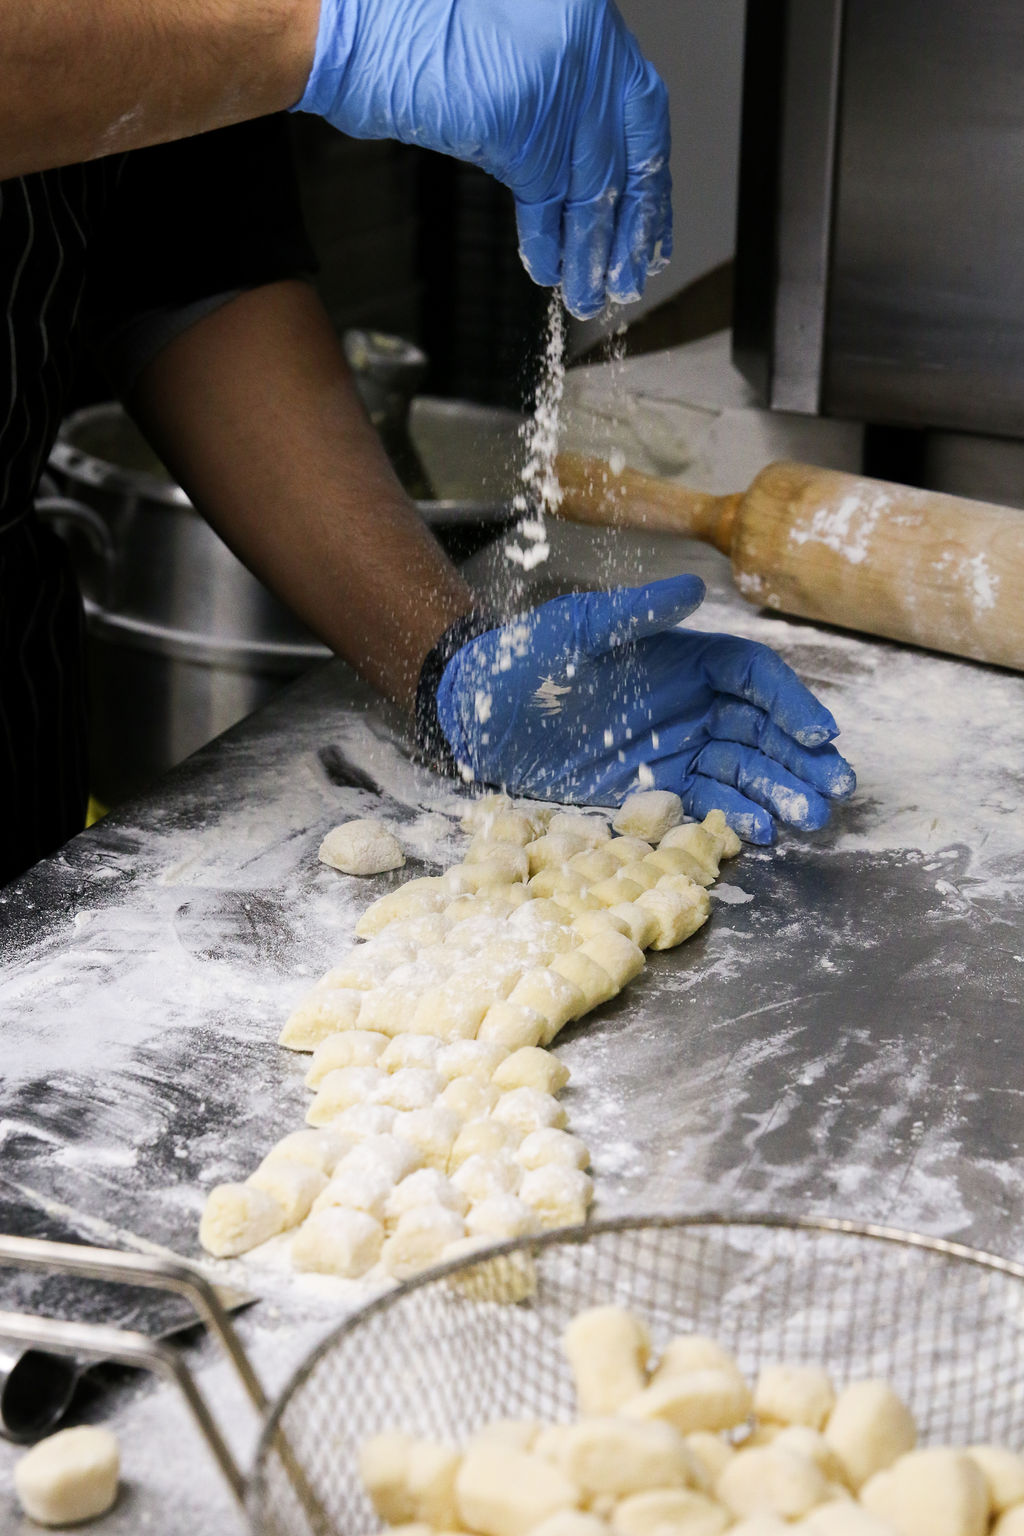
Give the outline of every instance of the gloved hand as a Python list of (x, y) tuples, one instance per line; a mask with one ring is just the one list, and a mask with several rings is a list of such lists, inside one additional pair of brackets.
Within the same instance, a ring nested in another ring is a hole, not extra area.
[(802, 830), (819, 828), (829, 819), (831, 801), (848, 798), (855, 788), (854, 772), (830, 742), (839, 733), (834, 718), (773, 650), (745, 639), (674, 628), (704, 599), (701, 579), (684, 575), (639, 587), (561, 597), (464, 645), (444, 668), (437, 694), (437, 718), (459, 766), (475, 779), (542, 798), (616, 805), (637, 788), (665, 788), (680, 794), (686, 812), (699, 819), (718, 806), (741, 837), (757, 844), (775, 840), (773, 817)]
[(584, 319), (600, 312), (608, 297), (622, 303), (640, 297), (647, 275), (666, 263), (671, 253), (668, 94), (653, 67), (644, 58), (611, 0), (322, 0), (314, 65), (305, 92), (294, 110), (317, 113), (354, 138), (398, 138), (480, 165), (512, 189), (516, 199), (521, 256), (538, 284), (561, 287), (568, 309)]

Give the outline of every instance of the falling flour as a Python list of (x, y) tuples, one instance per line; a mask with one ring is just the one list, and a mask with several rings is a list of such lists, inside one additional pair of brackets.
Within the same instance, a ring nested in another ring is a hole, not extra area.
[(533, 414), (521, 429), (527, 457), (521, 473), (522, 487), (513, 498), (512, 506), (518, 517), (516, 540), (507, 544), (504, 552), (509, 562), (527, 572), (546, 561), (550, 552), (546, 522), (547, 513), (556, 511), (562, 499), (555, 463), (558, 445), (560, 410), (565, 384), (565, 314), (560, 294), (556, 289), (549, 305), (547, 331)]

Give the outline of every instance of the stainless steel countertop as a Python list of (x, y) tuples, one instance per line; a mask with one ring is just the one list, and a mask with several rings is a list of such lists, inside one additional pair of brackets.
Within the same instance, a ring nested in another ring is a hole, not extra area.
[[(746, 852), (724, 871), (709, 927), (680, 950), (655, 957), (628, 993), (558, 1040), (574, 1078), (566, 1096), (572, 1126), (592, 1148), (600, 1211), (672, 1208), (825, 1213), (920, 1228), (1024, 1258), (1022, 983), (1024, 976), (1024, 678), (754, 613), (729, 588), (725, 563), (712, 551), (671, 539), (621, 539), (561, 526), (535, 592), (698, 569), (709, 582), (709, 601), (694, 622), (774, 643), (834, 708), (862, 783), (858, 797), (821, 833)], [(273, 1043), (288, 1006), (347, 944), (357, 913), (384, 883), (345, 880), (315, 863), (318, 840), (335, 821), (384, 806), (426, 868), (458, 857), (453, 787), (410, 765), (352, 674), (336, 664), (309, 677), (171, 775), (158, 791), (112, 816), (0, 895), (0, 1019), (5, 1077), (0, 1090), (0, 1177), (14, 1196), (95, 1241), (153, 1243), (194, 1255), (203, 1192), (215, 1181), (247, 1172), (275, 1137), (299, 1124), (306, 1099), (299, 1063)], [(238, 1518), (168, 1389), (133, 1383), (97, 1397), (89, 1412), (111, 1417), (124, 1443), (127, 1490), (105, 1531), (236, 1530)], [(349, 1301), (264, 1274), (254, 1286), (268, 1297), (240, 1322), (274, 1389)], [(36, 1284), (0, 1275), (0, 1305), (40, 1305)], [(238, 1405), (207, 1345), (196, 1351), (213, 1395)], [(14, 1455), (0, 1447), (0, 1526), (13, 1504), (6, 1479)], [(494, 550), (474, 562), (482, 585), (501, 568)], [(232, 1410), (243, 1445), (251, 1440), (245, 1414)]]

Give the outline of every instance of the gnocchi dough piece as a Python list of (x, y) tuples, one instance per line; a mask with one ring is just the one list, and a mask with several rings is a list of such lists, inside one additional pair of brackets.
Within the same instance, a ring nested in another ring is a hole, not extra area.
[(382, 932), (391, 922), (437, 912), (446, 906), (449, 900), (449, 893), (441, 877), (422, 877), (408, 882), (372, 903), (359, 918), (354, 930), (359, 938), (369, 938)]
[(753, 1408), (757, 1418), (788, 1425), (803, 1425), (815, 1430), (822, 1429), (835, 1403), (835, 1392), (827, 1372), (815, 1366), (776, 1364), (763, 1367), (755, 1384)]
[(534, 1420), (505, 1418), (490, 1421), (472, 1435), (467, 1444), (467, 1450), (477, 1445), (496, 1443), (508, 1446), (521, 1451), (529, 1451), (541, 1430), (540, 1422)]
[(648, 854), (653, 851), (653, 845), (642, 838), (628, 835), (614, 837), (604, 850), (617, 860), (619, 866), (640, 861)]
[(477, 1042), (500, 1045), (512, 1051), (525, 1047), (538, 1045), (543, 1037), (547, 1022), (546, 1018), (535, 1009), (510, 999), (493, 1004), (488, 1010), (478, 1029)]
[(574, 918), (572, 926), (583, 942), (595, 938), (599, 938), (610, 930), (631, 937), (629, 924), (620, 916), (614, 915), (609, 908), (599, 906), (594, 910), (583, 912)]
[(372, 1104), (376, 1102), (378, 1089), (390, 1079), (376, 1067), (343, 1067), (326, 1074), (305, 1116), (308, 1125), (319, 1126), (329, 1124), (346, 1110), (358, 1104)]
[(508, 1050), (502, 1046), (478, 1040), (460, 1040), (442, 1048), (437, 1058), (436, 1070), (444, 1085), (458, 1077), (470, 1077), (483, 1082), (491, 1081), (496, 1071), (509, 1056)]
[(311, 1051), (326, 1038), (338, 1032), (358, 1029), (357, 1023), (365, 992), (355, 989), (340, 989), (317, 990), (307, 995), (289, 1016), (278, 1038), (279, 1045), (295, 1051)]
[(621, 866), (617, 878), (638, 885), (645, 890), (653, 888), (657, 883), (660, 877), (660, 872), (651, 868), (646, 858), (640, 861)]
[(414, 1506), (409, 1484), (409, 1469), (414, 1437), (401, 1432), (391, 1431), (378, 1434), (363, 1443), (358, 1449), (358, 1464), (363, 1485), (378, 1515), (391, 1526), (412, 1523)]
[(475, 1038), (480, 1025), (488, 1008), (494, 1000), (472, 988), (461, 986), (454, 980), (426, 991), (416, 1004), (409, 1023), (409, 1032), (434, 1036), (443, 1041)]
[(503, 793), (494, 792), (485, 794), (474, 800), (466, 807), (461, 816), (460, 825), (464, 831), (473, 833), (485, 829), (497, 816), (513, 809), (512, 802), (509, 796)]
[(567, 893), (581, 896), (588, 891), (588, 882), (581, 874), (565, 865), (554, 865), (542, 867), (529, 880), (527, 888), (531, 898), (535, 900), (544, 899), (555, 902), (555, 897)]
[(1024, 1503), (1024, 1458), (1004, 1448), (993, 1445), (974, 1445), (967, 1448), (967, 1453), (981, 1469), (987, 1483), (991, 1513), (998, 1515), (1014, 1505)]
[[(573, 979), (553, 965), (549, 967), (539, 968), (525, 972), (510, 994), (507, 1002), (528, 1007), (542, 1016), (546, 1022), (540, 1043), (545, 1045), (551, 1042), (565, 1024), (587, 1011), (587, 1000), (583, 992)], [(566, 960), (575, 951), (569, 951), (564, 955), (556, 956), (556, 960)]]
[(860, 1489), (860, 1501), (869, 1512), (891, 1525), (900, 1536), (986, 1536), (989, 1522), (988, 1488), (981, 1468), (966, 1452), (944, 1448), (925, 1448), (901, 1456), (886, 1469), (871, 1476)]
[(344, 1278), (358, 1278), (367, 1272), (379, 1259), (383, 1237), (383, 1226), (365, 1211), (342, 1206), (332, 1206), (310, 1216), (297, 1232), (292, 1245), (291, 1258), (293, 1267), (302, 1272), (329, 1274)]
[(607, 1522), (594, 1514), (575, 1510), (561, 1510), (549, 1516), (532, 1529), (530, 1536), (610, 1536), (610, 1528)]
[(428, 1167), (416, 1171), (393, 1187), (387, 1197), (385, 1212), (389, 1223), (396, 1223), (407, 1211), (423, 1205), (438, 1205), (454, 1211), (457, 1215), (464, 1216), (470, 1204), (467, 1194), (437, 1169)]
[[(364, 994), (364, 1002), (360, 1014), (360, 1027), (384, 1034), (389, 1038), (397, 1037), (411, 1027), (411, 1019), (420, 995), (417, 987), (394, 982), (389, 978), (387, 984)], [(419, 972), (418, 979), (421, 987), (427, 983), (424, 972)]]
[[(464, 863), (451, 867), (442, 878), (453, 900), (464, 896), (486, 894), (488, 889), (508, 884), (510, 877), (502, 861), (481, 863)], [(445, 913), (446, 921), (450, 924), (451, 920)]]
[(680, 851), (688, 855), (701, 872), (701, 877), (691, 876), (701, 884), (708, 885), (718, 878), (720, 859), (720, 838), (699, 823), (688, 823), (669, 830), (659, 845), (659, 851)]
[(382, 822), (372, 819), (356, 819), (335, 827), (328, 832), (319, 846), (318, 855), (319, 861), (348, 875), (369, 876), (403, 867), (405, 859), (399, 842)]
[(588, 847), (598, 848), (611, 839), (611, 829), (607, 819), (590, 813), (579, 811), (562, 811), (554, 814), (550, 819), (546, 830), (548, 835), (559, 835), (566, 834), (584, 839)]
[(483, 1260), (478, 1264), (466, 1264), (472, 1255), (489, 1246), (488, 1238), (466, 1237), (448, 1246), (442, 1256), (445, 1262), (458, 1260), (465, 1266), (449, 1278), (449, 1284), (468, 1299), (508, 1305), (522, 1301), (536, 1294), (537, 1284), (536, 1267), (529, 1252), (516, 1252)]
[(655, 1382), (623, 1405), (622, 1411), (628, 1417), (665, 1419), (685, 1435), (698, 1430), (719, 1430), (731, 1428), (743, 1422), (751, 1411), (751, 1394), (743, 1379), (735, 1372), (722, 1369), (702, 1369), (669, 1377)]
[(707, 814), (702, 824), (705, 830), (714, 837), (720, 846), (719, 859), (731, 859), (740, 853), (742, 846), (739, 836), (728, 826), (724, 812), (719, 809), (713, 809)]
[(788, 1425), (779, 1429), (772, 1443), (779, 1448), (793, 1451), (814, 1462), (822, 1472), (830, 1488), (829, 1497), (849, 1499), (850, 1494), (845, 1482), (845, 1474), (840, 1462), (819, 1431), (804, 1425)]
[(645, 885), (624, 876), (621, 872), (589, 887), (590, 894), (605, 907), (618, 907), (632, 902), (647, 889)]
[(646, 790), (630, 794), (614, 816), (612, 824), (614, 831), (624, 836), (636, 836), (650, 843), (657, 843), (674, 826), (682, 820), (682, 803), (680, 797), (671, 791), (661, 790)]
[(582, 993), (584, 1000), (583, 1013), (588, 1012), (609, 1000), (619, 990), (614, 980), (598, 962), (583, 952), (584, 947), (579, 950), (575, 950), (556, 956), (551, 965), (550, 969), (572, 983)]
[(555, 1462), (583, 1492), (589, 1501), (600, 1495), (612, 1495), (620, 1499), (644, 1490), (692, 1487), (697, 1470), (683, 1440), (671, 1427), (663, 1423), (631, 1423), (615, 1417), (594, 1417), (566, 1427), (566, 1433), (557, 1440)]
[(708, 912), (701, 906), (692, 904), (676, 891), (659, 887), (642, 893), (637, 899), (637, 904), (653, 915), (659, 926), (658, 935), (651, 946), (655, 951), (674, 947), (692, 935), (707, 919)]
[(562, 908), (566, 915), (566, 920), (570, 922), (588, 912), (601, 911), (601, 904), (597, 898), (592, 895), (587, 888), (578, 892), (568, 891), (556, 891), (551, 898), (555, 904)]
[(439, 1261), (445, 1248), (465, 1235), (465, 1228), (462, 1218), (455, 1212), (441, 1205), (424, 1205), (407, 1211), (400, 1218), (393, 1234), (384, 1241), (381, 1255), (386, 1271), (397, 1279), (405, 1279)]
[(534, 1170), (549, 1166), (560, 1166), (585, 1170), (590, 1164), (590, 1153), (582, 1141), (573, 1135), (561, 1129), (551, 1127), (538, 1129), (527, 1134), (514, 1154), (517, 1161), (525, 1170)]
[(411, 1066), (402, 1068), (384, 1077), (374, 1096), (374, 1102), (385, 1104), (399, 1110), (409, 1111), (429, 1107), (439, 1095), (442, 1085), (440, 1077), (429, 1069)]
[(559, 1511), (574, 1509), (579, 1501), (579, 1490), (559, 1469), (543, 1459), (496, 1442), (484, 1442), (469, 1449), (463, 1458), (456, 1480), (456, 1495), (460, 1526), (483, 1536), (525, 1536), (544, 1520)]
[(446, 906), (446, 915), (451, 926), (471, 918), (485, 918), (496, 922), (506, 918), (520, 906), (529, 901), (530, 894), (522, 883), (488, 885), (482, 894), (461, 896)]
[(310, 1066), (306, 1073), (304, 1080), (306, 1086), (315, 1089), (319, 1087), (328, 1072), (348, 1066), (375, 1066), (388, 1043), (388, 1037), (376, 1031), (353, 1030), (329, 1035), (316, 1046)]
[(413, 1067), (436, 1071), (436, 1063), (441, 1050), (441, 1042), (431, 1037), (400, 1034), (389, 1039), (384, 1036), (385, 1046), (375, 1063), (381, 1070), (389, 1073), (396, 1072), (404, 1068)]
[[(799, 1525), (800, 1530), (810, 1536), (896, 1536), (893, 1526), (886, 1521), (882, 1521), (853, 1501), (826, 1503), (815, 1508)], [(730, 1536), (742, 1536), (747, 1527), (745, 1523), (731, 1528)], [(780, 1523), (777, 1528), (779, 1532), (788, 1533), (794, 1528), (787, 1523)]]
[(643, 951), (630, 938), (618, 933), (609, 933), (586, 941), (576, 953), (588, 957), (609, 974), (617, 990), (621, 990), (640, 973), (645, 963)]
[(607, 1305), (584, 1310), (575, 1316), (564, 1331), (563, 1345), (575, 1382), (580, 1413), (586, 1415), (612, 1415), (645, 1388), (650, 1341), (646, 1325), (637, 1317), (619, 1306)]
[(476, 837), (482, 837), (494, 842), (504, 843), (522, 848), (537, 837), (537, 830), (531, 817), (520, 810), (509, 809), (495, 812), (488, 817), (482, 826), (478, 826), (475, 830)]
[(730, 1372), (742, 1378), (736, 1359), (716, 1341), (704, 1335), (690, 1334), (671, 1339), (661, 1354), (657, 1367), (652, 1375), (652, 1382), (657, 1383), (672, 1377), (698, 1370), (712, 1369)]
[(705, 866), (683, 848), (665, 846), (664, 842), (656, 851), (646, 857), (642, 863), (659, 878), (663, 874), (683, 876), (701, 888), (712, 884), (716, 876), (709, 873)]
[(350, 1139), (327, 1129), (316, 1130), (308, 1129), (289, 1133), (275, 1144), (264, 1160), (277, 1159), (305, 1164), (329, 1177), (336, 1165), (354, 1145)]
[(717, 1497), (738, 1518), (762, 1514), (773, 1514), (788, 1520), (798, 1520), (826, 1498), (827, 1480), (814, 1462), (790, 1450), (771, 1445), (740, 1450), (728, 1463), (715, 1485)]
[(701, 1493), (684, 1489), (646, 1490), (630, 1496), (615, 1507), (612, 1518), (612, 1527), (617, 1536), (720, 1536), (732, 1523), (725, 1509)]
[(602, 848), (593, 848), (572, 856), (566, 868), (588, 882), (595, 882), (613, 876), (620, 868), (620, 861)]
[(359, 1143), (341, 1161), (335, 1171), (335, 1175), (352, 1170), (384, 1171), (393, 1184), (408, 1176), (421, 1165), (422, 1159), (418, 1148), (404, 1138), (390, 1133), (369, 1136)]
[(117, 1499), (120, 1465), (119, 1445), (113, 1432), (98, 1426), (84, 1425), (58, 1431), (46, 1437), (19, 1459), (14, 1470), (14, 1486), (23, 1510), (36, 1523), (47, 1526), (63, 1526), (93, 1519), (110, 1510)]
[(416, 1520), (426, 1523), (429, 1529), (436, 1531), (455, 1530), (459, 1524), (455, 1492), (456, 1475), (462, 1458), (459, 1449), (453, 1445), (427, 1440), (415, 1440), (411, 1448), (407, 1470), (408, 1488)]
[(331, 1124), (331, 1129), (336, 1133), (347, 1136), (360, 1143), (367, 1139), (385, 1135), (392, 1131), (399, 1112), (385, 1105), (360, 1103), (342, 1112)]
[(525, 883), (530, 874), (529, 857), (525, 849), (512, 844), (475, 839), (465, 855), (464, 865), (482, 867), (495, 875), (494, 884)]
[(225, 1183), (212, 1189), (206, 1200), (199, 1230), (200, 1244), (216, 1258), (233, 1257), (248, 1251), (283, 1231), (286, 1225), (285, 1215), (279, 1202), (267, 1191), (251, 1184)]
[(883, 1380), (866, 1380), (851, 1384), (840, 1393), (825, 1426), (824, 1437), (844, 1467), (849, 1485), (856, 1491), (874, 1474), (887, 1468), (900, 1456), (912, 1450), (916, 1443), (916, 1427), (910, 1411), (889, 1385)]
[(488, 1116), (468, 1121), (460, 1130), (453, 1145), (449, 1161), (449, 1169), (455, 1171), (471, 1156), (489, 1156), (506, 1150), (513, 1151), (521, 1139), (519, 1133), (513, 1128), (496, 1121)]
[(400, 1139), (414, 1148), (422, 1162), (430, 1167), (446, 1171), (453, 1146), (460, 1132), (462, 1121), (456, 1113), (440, 1102), (401, 1114), (396, 1121), (395, 1130)]
[(525, 1135), (545, 1127), (564, 1128), (567, 1118), (565, 1109), (552, 1095), (529, 1087), (519, 1087), (500, 1095), (498, 1103), (493, 1107), (492, 1116), (497, 1122), (510, 1126)]
[(498, 1150), (490, 1154), (475, 1154), (465, 1159), (451, 1175), (452, 1184), (471, 1201), (481, 1202), (503, 1194), (516, 1194), (522, 1175), (519, 1166), (507, 1151)]
[(607, 915), (623, 925), (623, 930), (639, 948), (644, 949), (650, 947), (659, 935), (660, 929), (657, 919), (653, 914), (636, 905), (635, 901), (613, 904), (605, 909)]
[(548, 832), (526, 845), (526, 852), (528, 856), (530, 877), (535, 876), (540, 870), (565, 865), (573, 855), (584, 851), (591, 843), (577, 832), (564, 832), (553, 834)]
[(551, 1164), (545, 1166), (525, 1173), (519, 1188), (519, 1197), (535, 1209), (542, 1226), (546, 1228), (583, 1224), (594, 1193), (593, 1180), (582, 1170)]
[(383, 1221), (387, 1202), (396, 1184), (386, 1168), (351, 1166), (340, 1171), (330, 1180), (317, 1197), (312, 1207), (314, 1214), (333, 1207), (343, 1207), (363, 1211), (378, 1221)]
[(454, 1078), (441, 1093), (438, 1102), (461, 1118), (464, 1122), (484, 1117), (494, 1109), (501, 1097), (500, 1089), (472, 1078)]
[(310, 1165), (271, 1157), (265, 1160), (245, 1182), (251, 1186), (269, 1194), (280, 1205), (285, 1227), (295, 1226), (307, 1216), (313, 1202), (327, 1184), (326, 1175)]
[(736, 1453), (734, 1449), (724, 1438), (707, 1431), (696, 1431), (684, 1438), (695, 1469), (694, 1481), (701, 1491), (710, 1491), (728, 1463)]
[(496, 1240), (505, 1240), (534, 1235), (539, 1229), (539, 1221), (535, 1210), (514, 1194), (504, 1192), (473, 1203), (466, 1218), (466, 1234), (475, 1237), (484, 1237)]
[(491, 1078), (493, 1085), (504, 1091), (522, 1087), (531, 1087), (552, 1096), (560, 1091), (570, 1080), (569, 1069), (548, 1051), (539, 1047), (525, 1047), (507, 1056), (497, 1067)]
[(991, 1536), (1024, 1536), (1024, 1504), (1020, 1504), (1011, 1507), (996, 1519), (991, 1531)]

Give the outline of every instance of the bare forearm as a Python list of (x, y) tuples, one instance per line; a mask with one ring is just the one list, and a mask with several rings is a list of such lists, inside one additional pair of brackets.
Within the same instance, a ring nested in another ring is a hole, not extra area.
[(233, 549), (330, 645), (383, 692), (408, 708), (426, 652), (449, 624), (473, 605), (469, 589), (426, 529), (399, 484), (360, 405), (335, 336), (317, 297), (305, 283), (273, 284), (244, 295), (204, 319), (164, 349), (144, 372), (131, 404), (142, 425), (188, 493)]
[(313, 59), (320, 0), (5, 0), (0, 55), (0, 179), (188, 135), (289, 107), (302, 95)]

